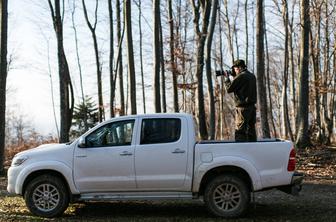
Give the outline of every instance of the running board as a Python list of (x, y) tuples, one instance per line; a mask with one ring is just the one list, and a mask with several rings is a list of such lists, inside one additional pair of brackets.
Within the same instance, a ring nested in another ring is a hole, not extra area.
[(193, 196), (191, 192), (127, 192), (123, 193), (89, 193), (81, 194), (78, 200), (83, 201), (100, 201), (104, 200), (108, 201), (117, 200), (164, 200), (189, 199), (193, 199)]

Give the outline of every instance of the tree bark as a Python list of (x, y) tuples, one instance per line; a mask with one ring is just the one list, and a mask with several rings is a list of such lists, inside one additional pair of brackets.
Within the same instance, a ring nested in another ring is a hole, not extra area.
[(1, 18), (0, 25), (0, 62), (0, 175), (4, 174), (4, 167), (5, 147), (5, 132), (6, 126), (5, 128), (6, 122), (6, 94), (7, 72), (7, 52), (8, 30), (8, 0), (0, 0), (0, 13), (1, 11), (0, 20)]
[(48, 0), (49, 5), (52, 19), (57, 40), (58, 61), (59, 73), (60, 97), (60, 113), (61, 117), (60, 124), (60, 140), (59, 142), (63, 143), (69, 141), (69, 133), (72, 121), (73, 112), (74, 104), (74, 96), (73, 89), (70, 76), (69, 68), (65, 54), (64, 50), (63, 41), (63, 27), (61, 14), (60, 9), (60, 0), (54, 0), (55, 7), (54, 8), (50, 0)]
[(115, 115), (115, 83), (116, 79), (114, 77), (113, 61), (114, 59), (114, 40), (113, 17), (113, 13), (112, 0), (107, 0), (108, 2), (109, 22), (109, 26), (110, 36), (109, 41), (110, 39), (109, 61), (109, 65), (110, 83), (110, 116), (112, 119)]
[(232, 63), (233, 63), (235, 59), (233, 45), (232, 31), (231, 30), (230, 18), (228, 14), (228, 1), (226, 0), (224, 0), (225, 14), (225, 15), (227, 26), (228, 31), (227, 32), (227, 36), (229, 47), (231, 58)]
[(141, 0), (139, 0), (138, 4), (139, 14), (139, 37), (140, 39), (139, 44), (140, 50), (139, 48), (140, 54), (140, 62), (141, 80), (142, 88), (143, 106), (143, 110), (145, 114), (146, 112), (146, 103), (145, 88), (144, 79), (143, 62), (143, 56), (142, 51), (143, 45), (142, 40), (143, 42), (142, 25), (141, 18), (142, 14), (141, 7)]
[(296, 74), (295, 70), (294, 45), (293, 47), (294, 39), (294, 14), (295, 10), (294, 8), (296, 4), (295, 5), (296, 0), (292, 5), (292, 13), (291, 18), (289, 24), (289, 44), (290, 70), (290, 75), (291, 79), (290, 90), (292, 96), (291, 103), (291, 113), (292, 125), (293, 125), (292, 129), (293, 137), (296, 138), (296, 134), (297, 110), (296, 88), (295, 84), (296, 79), (295, 81)]
[(158, 19), (160, 15), (160, 0), (153, 0), (153, 25), (154, 29), (153, 34), (153, 66), (154, 86), (154, 106), (156, 114), (161, 112), (160, 86), (160, 37), (159, 24)]
[[(266, 55), (266, 59), (267, 63), (266, 68), (266, 73), (267, 89), (268, 93), (269, 107), (268, 112), (270, 116), (272, 126), (273, 130), (273, 135), (276, 139), (277, 137), (277, 132), (273, 116), (273, 101), (271, 91), (270, 71), (270, 60), (268, 42), (267, 31), (266, 31), (265, 32), (265, 39)], [(265, 25), (265, 30), (266, 30), (266, 24)]]
[(300, 0), (301, 14), (301, 40), (300, 63), (300, 67), (301, 67), (300, 71), (299, 94), (299, 105), (298, 122), (299, 126), (298, 131), (298, 136), (296, 140), (296, 146), (299, 148), (304, 148), (310, 145), (310, 140), (308, 131), (309, 121), (308, 123), (309, 101), (309, 32), (310, 28), (309, 5), (309, 0)]
[[(121, 48), (122, 46), (121, 19), (121, 15), (120, 0), (116, 0), (116, 4), (117, 24), (117, 37), (120, 49), (118, 58), (117, 63), (118, 68), (117, 71), (119, 78), (119, 82), (120, 102), (120, 116), (126, 115), (125, 114), (125, 102), (123, 78), (123, 65), (122, 52)], [(125, 26), (125, 17), (124, 19), (124, 28)]]
[(205, 61), (206, 63), (206, 73), (208, 85), (209, 103), (209, 117), (210, 115), (209, 122), (210, 122), (209, 126), (209, 138), (212, 140), (216, 139), (215, 138), (216, 132), (216, 117), (215, 112), (216, 114), (215, 105), (214, 92), (212, 79), (211, 60), (211, 55), (212, 43), (215, 25), (216, 23), (218, 0), (212, 0), (212, 14), (210, 23), (209, 28), (207, 34), (206, 55)]
[(257, 66), (258, 98), (260, 111), (261, 123), (262, 133), (262, 137), (267, 138), (271, 137), (270, 136), (268, 120), (267, 109), (267, 99), (265, 86), (264, 81), (265, 72), (264, 61), (264, 21), (263, 4), (263, 0), (257, 0), (257, 26), (256, 35), (257, 43), (256, 47), (257, 53)]
[(287, 104), (288, 98), (287, 92), (288, 84), (288, 80), (289, 60), (289, 52), (288, 47), (289, 43), (289, 39), (288, 34), (289, 36), (288, 25), (289, 24), (288, 7), (287, 0), (282, 0), (283, 6), (283, 10), (282, 12), (283, 16), (283, 20), (285, 31), (285, 41), (284, 62), (284, 71), (283, 80), (282, 87), (283, 85), (282, 94), (282, 111), (283, 119), (282, 117), (284, 129), (284, 134), (283, 134), (285, 138), (289, 135), (289, 136), (292, 141), (294, 140), (293, 136), (289, 119), (288, 110), (288, 102)]
[[(162, 104), (162, 112), (165, 113), (167, 112), (166, 93), (166, 87), (165, 68), (165, 62), (163, 49), (163, 36), (162, 31), (161, 16), (160, 16), (156, 19), (158, 19), (159, 31), (159, 35), (160, 53), (160, 60), (161, 78), (161, 89), (162, 89), (161, 93), (162, 99), (161, 98)], [(160, 10), (160, 4), (159, 6), (159, 12)]]
[[(208, 137), (205, 114), (204, 100), (203, 89), (203, 78), (204, 56), (204, 50), (206, 38), (206, 35), (208, 27), (211, 9), (211, 1), (196, 1), (198, 2), (196, 5), (195, 0), (191, 0), (193, 10), (194, 18), (194, 26), (196, 37), (197, 50), (196, 55), (196, 76), (198, 85), (197, 86), (197, 93), (198, 111), (199, 131), (201, 139), (207, 139)], [(200, 30), (199, 26), (200, 10), (200, 6), (202, 9), (202, 30)]]
[[(324, 59), (324, 66), (323, 64), (324, 69), (323, 71), (324, 75), (322, 77), (322, 84), (324, 89), (328, 91), (331, 85), (331, 83), (329, 87), (328, 79), (332, 79), (331, 73), (329, 56), (330, 54), (330, 46), (329, 25), (329, 21), (330, 17), (328, 16), (329, 12), (329, 8), (328, 6), (329, 2), (330, 1), (326, 0), (325, 5), (325, 25), (324, 32), (325, 40), (325, 44), (323, 48), (324, 50), (324, 56), (323, 61)], [(332, 115), (334, 111), (330, 109), (332, 106), (332, 102), (330, 102), (330, 107), (327, 102), (332, 100), (332, 96), (329, 97), (330, 94), (324, 91), (323, 96), (322, 94), (323, 126), (324, 133), (323, 138), (323, 144), (328, 145), (330, 145), (331, 141), (331, 137), (333, 132), (333, 115)], [(334, 94), (336, 93), (334, 90)]]
[(172, 0), (168, 0), (168, 18), (169, 24), (170, 38), (169, 42), (170, 50), (170, 62), (172, 75), (173, 83), (173, 98), (174, 108), (174, 112), (179, 112), (178, 98), (177, 81), (177, 73), (175, 60), (174, 43), (174, 24), (173, 15), (172, 4)]
[(136, 100), (136, 84), (135, 73), (134, 62), (133, 43), (132, 32), (131, 11), (131, 0), (125, 0), (124, 4), (125, 6), (125, 11), (126, 31), (127, 46), (128, 64), (128, 72), (130, 84), (130, 96), (131, 110), (131, 114), (135, 114), (137, 113)]

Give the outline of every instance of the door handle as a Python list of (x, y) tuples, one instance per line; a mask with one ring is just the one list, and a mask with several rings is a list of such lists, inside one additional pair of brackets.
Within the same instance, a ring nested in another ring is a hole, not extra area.
[(178, 148), (176, 149), (171, 153), (176, 154), (186, 153), (185, 152), (185, 150), (182, 150)]
[(88, 156), (86, 155), (79, 155), (75, 157), (79, 158), (86, 158)]
[(132, 156), (133, 154), (132, 153), (127, 151), (122, 151), (124, 152), (120, 153), (120, 156)]

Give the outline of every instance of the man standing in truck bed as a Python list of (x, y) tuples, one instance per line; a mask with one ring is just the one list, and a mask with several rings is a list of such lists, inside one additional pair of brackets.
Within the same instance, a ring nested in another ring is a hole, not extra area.
[(255, 128), (256, 118), (256, 109), (255, 105), (257, 101), (256, 84), (256, 80), (255, 75), (248, 71), (246, 66), (244, 60), (236, 60), (232, 66), (235, 76), (232, 82), (227, 76), (225, 83), (228, 94), (234, 92), (234, 96), (236, 108), (236, 121), (235, 140), (238, 142), (253, 142), (257, 140), (256, 132)]

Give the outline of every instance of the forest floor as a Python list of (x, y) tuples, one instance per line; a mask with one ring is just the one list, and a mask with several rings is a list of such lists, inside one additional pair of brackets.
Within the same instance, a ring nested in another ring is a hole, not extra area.
[[(286, 222), (293, 221), (336, 221), (336, 147), (317, 147), (298, 152), (298, 171), (305, 174), (305, 178), (302, 191), (298, 197), (291, 196), (276, 190), (272, 190), (255, 193), (255, 202), (251, 204), (250, 210), (245, 217), (230, 221), (239, 221), (243, 222), (252, 221), (282, 221)], [(139, 221), (143, 222), (148, 221), (185, 221), (183, 222), (196, 221), (202, 222), (211, 221), (225, 221), (225, 220), (211, 216), (200, 201), (140, 202), (142, 201), (124, 202), (86, 203), (71, 204), (63, 216), (59, 218), (49, 219), (44, 219), (32, 216), (25, 206), (24, 201), (21, 197), (8, 194), (6, 190), (7, 181), (5, 177), (0, 177), (0, 221), (110, 221)]]

